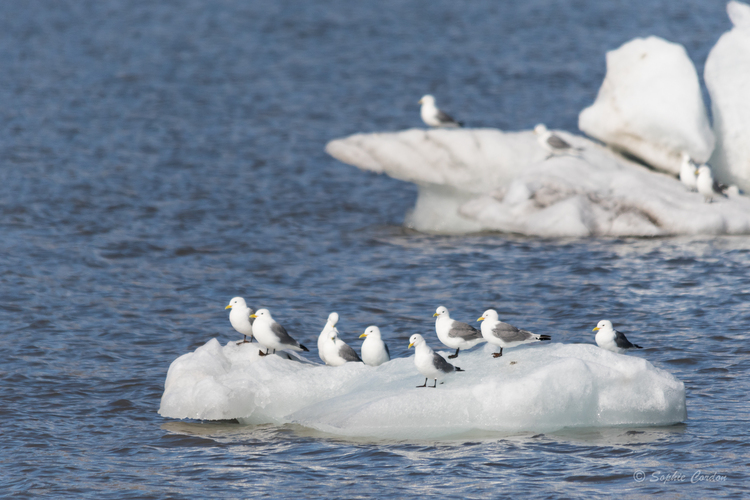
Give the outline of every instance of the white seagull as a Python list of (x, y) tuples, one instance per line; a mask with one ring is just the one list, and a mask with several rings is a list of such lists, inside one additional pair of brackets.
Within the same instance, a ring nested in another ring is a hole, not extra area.
[(334, 328), (329, 334), (328, 340), (324, 343), (323, 347), (326, 364), (330, 366), (341, 366), (348, 362), (362, 362), (362, 361), (353, 349), (342, 340), (338, 338), (338, 330)]
[(576, 154), (583, 149), (574, 147), (558, 135), (547, 129), (544, 124), (537, 124), (534, 129), (534, 133), (537, 135), (537, 139), (541, 147), (549, 153), (547, 160), (552, 156), (560, 154), (564, 155), (567, 154)]
[(281, 350), (310, 351), (306, 347), (300, 344), (287, 333), (286, 329), (274, 320), (268, 309), (261, 309), (249, 316), (255, 319), (253, 326), (253, 333), (255, 338), (262, 347), (266, 348), (266, 353), (259, 351), (260, 356), (268, 355), (270, 350)]
[(708, 165), (704, 164), (695, 171), (697, 178), (696, 183), (698, 192), (704, 196), (704, 201), (710, 203), (713, 199), (714, 194), (724, 197), (728, 197), (724, 193), (721, 185), (713, 179), (711, 169)]
[(695, 191), (697, 189), (696, 180), (696, 167), (689, 154), (685, 152), (682, 152), (679, 176), (680, 181), (691, 191)]
[(461, 348), (466, 349), (472, 348), (479, 343), (485, 341), (480, 331), (465, 323), (454, 320), (450, 317), (449, 311), (444, 306), (439, 306), (436, 311), (433, 317), (437, 317), (435, 324), (436, 332), (439, 339), (442, 343), (452, 349), (456, 349), (455, 354), (449, 355), (448, 358), (452, 359), (457, 357)]
[[(240, 297), (233, 297), (225, 308), (226, 309), (231, 309), (229, 316), (229, 319), (232, 326), (238, 333), (243, 334), (244, 338), (243, 341), (236, 342), (239, 344), (248, 343), (252, 342), (253, 334), (252, 326), (253, 320), (250, 316), (255, 311), (248, 307), (244, 298)], [(247, 340), (247, 336), (250, 336), (250, 341)]]
[(503, 322), (499, 320), (497, 313), (493, 308), (485, 311), (477, 321), (482, 321), (481, 330), (483, 337), (490, 343), (500, 347), (500, 352), (491, 354), (494, 357), (501, 357), (503, 348), (511, 348), (522, 344), (540, 341), (548, 341), (552, 338), (548, 335), (541, 335), (518, 329), (514, 326)]
[(365, 339), (361, 347), (361, 358), (364, 363), (371, 366), (378, 366), (390, 360), (390, 355), (388, 347), (381, 338), (381, 333), (378, 327), (373, 325), (368, 327), (360, 337)]
[(408, 348), (415, 347), (415, 354), (414, 361), (416, 366), (420, 373), (426, 377), (423, 385), (417, 387), (428, 387), (427, 384), (428, 379), (435, 379), (434, 385), (429, 387), (435, 388), (437, 384), (437, 380), (442, 378), (457, 371), (465, 371), (460, 368), (456, 367), (448, 362), (441, 356), (433, 351), (427, 344), (423, 337), (419, 334), (415, 334), (410, 337), (410, 343)]
[(601, 320), (593, 330), (596, 332), (595, 340), (598, 346), (603, 349), (618, 353), (623, 353), (625, 350), (633, 348), (642, 348), (641, 346), (633, 344), (627, 339), (623, 333), (615, 330), (611, 321), (607, 320)]
[(338, 333), (335, 326), (339, 319), (338, 313), (332, 311), (329, 315), (326, 323), (318, 338), (317, 345), (320, 359), (325, 363), (328, 364), (325, 355), (326, 350), (324, 348), (326, 342), (330, 342), (331, 334), (332, 331), (336, 331)]
[(450, 116), (436, 107), (434, 96), (427, 94), (422, 97), (418, 102), (421, 106), (420, 114), (424, 123), (431, 127), (454, 128), (459, 128), (463, 126), (463, 123), (455, 120)]

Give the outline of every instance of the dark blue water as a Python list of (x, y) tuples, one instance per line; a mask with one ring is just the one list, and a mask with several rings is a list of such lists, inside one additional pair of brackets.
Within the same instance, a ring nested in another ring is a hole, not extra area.
[[(750, 238), (539, 240), (490, 234), (461, 237), (424, 236), (402, 228), (403, 215), (416, 200), (414, 187), (340, 164), (322, 152), (326, 141), (352, 133), (421, 127), (416, 100), (433, 92), (444, 108), (469, 125), (516, 130), (541, 122), (575, 132), (578, 112), (593, 101), (604, 74), (604, 52), (634, 37), (654, 34), (685, 45), (700, 73), (710, 47), (730, 25), (721, 1), (645, 1), (623, 2), (526, 0), (502, 2), (115, 2), (0, 2), (0, 421), (0, 495), (19, 497), (80, 498), (411, 497), (428, 494), (461, 498), (641, 496), (737, 498), (748, 496), (749, 417)], [(637, 353), (686, 383), (689, 419), (684, 426), (577, 430), (544, 435), (479, 435), (443, 442), (347, 441), (293, 426), (241, 426), (233, 422), (176, 422), (156, 415), (170, 361), (215, 337), (223, 343), (235, 338), (223, 307), (236, 294), (272, 311), (304, 344), (313, 345), (329, 311), (339, 311), (343, 331), (359, 331), (373, 322), (396, 332), (391, 353), (404, 357), (409, 334), (433, 329), (432, 312), (441, 303), (463, 319), (494, 306), (509, 321), (567, 342), (593, 342), (592, 327), (605, 316), (647, 349)], [(724, 481), (690, 481), (697, 472), (724, 476)], [(654, 481), (653, 473), (685, 475)]]

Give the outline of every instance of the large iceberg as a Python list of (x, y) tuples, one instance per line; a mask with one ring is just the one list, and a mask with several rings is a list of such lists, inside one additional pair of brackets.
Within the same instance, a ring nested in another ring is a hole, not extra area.
[(499, 360), (490, 356), (491, 347), (463, 353), (455, 362), (466, 371), (457, 373), (436, 388), (415, 388), (425, 380), (416, 370), (412, 357), (394, 359), (378, 367), (355, 363), (334, 367), (310, 363), (298, 357), (258, 356), (257, 345), (228, 343), (223, 347), (214, 338), (201, 347), (176, 359), (169, 368), (159, 411), (163, 417), (209, 420), (236, 419), (242, 424), (292, 423), (340, 436), (403, 439), (418, 439), (448, 437), (468, 432), (547, 432), (570, 427), (597, 427), (667, 425), (685, 421), (687, 417), (684, 384), (669, 373), (638, 357), (615, 354), (592, 345), (574, 344), (549, 344), (542, 346), (526, 346), (506, 351)]
[(540, 236), (654, 236), (688, 234), (750, 234), (750, 199), (739, 195), (719, 199), (713, 203), (705, 203), (702, 195), (689, 191), (673, 176), (656, 172), (588, 139), (560, 131), (556, 133), (581, 151), (549, 158), (531, 131), (505, 132), (493, 129), (433, 130), (412, 129), (393, 133), (357, 134), (329, 142), (325, 150), (341, 162), (417, 184), (418, 196), (414, 209), (406, 216), (405, 224), (420, 231), (439, 233), (464, 233), (488, 230)]
[(706, 162), (713, 151), (715, 139), (707, 115), (696, 70), (683, 46), (653, 36), (646, 38), (637, 38), (606, 54), (607, 73), (593, 105), (583, 110), (579, 116), (579, 128), (588, 135), (641, 159), (655, 168), (675, 174), (679, 173), (682, 152), (687, 152), (698, 163)]
[(735, 183), (744, 190), (750, 191), (750, 5), (733, 1), (727, 5), (727, 10), (734, 27), (731, 31), (723, 34), (711, 51), (705, 65), (704, 78), (711, 98), (714, 127), (717, 139), (716, 148), (711, 160), (716, 176), (723, 181)]

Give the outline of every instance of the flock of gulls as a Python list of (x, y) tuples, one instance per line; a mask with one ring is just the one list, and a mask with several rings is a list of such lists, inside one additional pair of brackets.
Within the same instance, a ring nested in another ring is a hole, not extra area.
[[(492, 353), (492, 357), (497, 358), (503, 356), (503, 349), (511, 348), (524, 344), (551, 340), (550, 335), (539, 335), (500, 321), (495, 309), (488, 309), (476, 320), (482, 324), (479, 330), (468, 324), (452, 319), (447, 308), (439, 306), (434, 314), (436, 334), (440, 342), (455, 352), (447, 359), (457, 359), (461, 350), (467, 350), (485, 341), (499, 348), (499, 352)], [(250, 344), (254, 338), (265, 351), (259, 349), (259, 356), (265, 356), (280, 351), (310, 351), (291, 337), (285, 328), (273, 319), (268, 309), (253, 311), (242, 297), (233, 297), (225, 309), (231, 309), (229, 319), (232, 327), (244, 337), (237, 345)], [(359, 337), (365, 339), (361, 347), (360, 355), (340, 338), (336, 325), (340, 316), (335, 312), (331, 312), (318, 338), (318, 353), (321, 360), (328, 366), (340, 366), (350, 362), (359, 362), (376, 367), (391, 360), (390, 352), (377, 326), (368, 326)], [(438, 381), (455, 372), (463, 371), (431, 348), (421, 334), (415, 334), (410, 337), (408, 348), (415, 348), (414, 362), (417, 369), (425, 378), (424, 384), (416, 387), (436, 387)], [(596, 343), (600, 348), (621, 354), (630, 348), (642, 348), (628, 341), (624, 334), (615, 330), (610, 320), (601, 320), (594, 329)], [(429, 379), (435, 380), (432, 386), (426, 385)]]
[[(679, 178), (689, 191), (696, 191), (704, 196), (704, 201), (708, 203), (712, 202), (715, 196), (727, 198), (727, 194), (740, 194), (736, 186), (726, 186), (714, 180), (710, 166), (706, 164), (696, 165), (688, 153), (683, 152)], [(544, 124), (539, 124), (534, 127), (534, 132), (540, 145), (548, 154), (547, 159), (553, 156), (562, 155), (578, 155), (583, 149), (575, 147), (553, 132), (547, 129)], [(429, 94), (422, 97), (418, 102), (421, 106), (421, 118), (428, 126), (436, 128), (455, 128), (463, 126), (463, 122), (456, 121), (448, 114), (436, 107), (435, 98)], [(731, 193), (735, 189), (738, 193)]]

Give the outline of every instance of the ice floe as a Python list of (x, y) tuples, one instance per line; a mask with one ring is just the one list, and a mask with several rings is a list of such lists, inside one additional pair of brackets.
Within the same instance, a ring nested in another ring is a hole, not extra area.
[(637, 38), (606, 54), (607, 73), (594, 103), (579, 114), (579, 128), (588, 135), (638, 158), (657, 169), (675, 174), (679, 173), (682, 152), (687, 152), (698, 164), (707, 161), (713, 150), (715, 141), (702, 97), (697, 72), (684, 47), (651, 35), (647, 38)]
[[(682, 46), (657, 37), (637, 38), (606, 54), (607, 74), (594, 104), (579, 113), (579, 129), (606, 145), (560, 131), (553, 132), (572, 146), (569, 153), (550, 156), (529, 131), (508, 132), (492, 129), (434, 130), (415, 129), (385, 133), (357, 134), (328, 142), (325, 151), (345, 163), (418, 185), (418, 195), (414, 208), (406, 214), (404, 224), (425, 233), (458, 234), (489, 230), (547, 237), (640, 236), (750, 234), (750, 198), (742, 196), (741, 189), (750, 193), (750, 100), (746, 99), (750, 88), (750, 5), (731, 0), (726, 7), (735, 28), (723, 35), (709, 55), (705, 68), (705, 79), (712, 101), (714, 130), (709, 123), (695, 67)], [(730, 185), (727, 198), (715, 198), (712, 204), (676, 180), (685, 154), (699, 165), (710, 158), (716, 181)]]
[(711, 98), (713, 119), (717, 141), (716, 148), (710, 162), (716, 176), (722, 182), (736, 184), (745, 191), (750, 191), (750, 5), (733, 1), (726, 6), (729, 16), (734, 26), (732, 30), (722, 35), (709, 54), (705, 65), (704, 78)]
[(669, 373), (638, 357), (615, 354), (592, 345), (576, 344), (552, 344), (508, 349), (502, 358), (493, 358), (487, 349), (462, 353), (460, 366), (466, 371), (457, 373), (435, 388), (416, 388), (425, 378), (415, 369), (412, 357), (394, 359), (377, 367), (352, 362), (340, 367), (292, 361), (279, 356), (259, 357), (257, 346), (230, 342), (223, 346), (213, 339), (194, 351), (177, 358), (169, 368), (159, 412), (164, 417), (208, 420), (235, 419), (245, 424), (293, 423), (342, 436), (405, 439), (423, 439), (447, 437), (469, 431), (532, 431), (547, 432), (569, 427), (595, 427), (667, 425), (685, 421), (687, 416), (684, 384)]
[(358, 134), (329, 142), (325, 150), (342, 162), (416, 184), (419, 189), (415, 208), (406, 216), (405, 224), (420, 231), (438, 233), (464, 233), (489, 230), (548, 237), (574, 236), (653, 236), (687, 234), (750, 234), (750, 198), (736, 196), (706, 204), (702, 196), (689, 190), (674, 176), (656, 172), (588, 139), (561, 131), (555, 132), (578, 150), (575, 155), (547, 157), (547, 152), (539, 145), (533, 131), (505, 132), (493, 129), (433, 130), (412, 129), (401, 132)]

